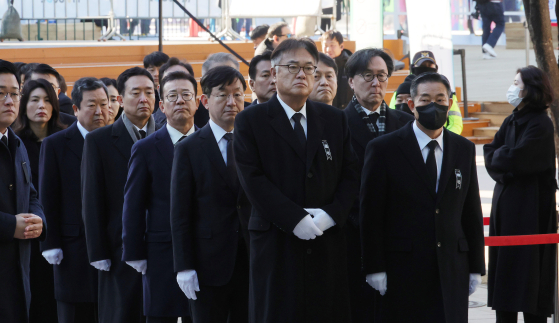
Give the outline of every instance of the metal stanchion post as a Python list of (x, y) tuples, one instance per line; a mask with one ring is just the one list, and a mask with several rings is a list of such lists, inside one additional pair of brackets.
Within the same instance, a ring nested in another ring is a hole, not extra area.
[(528, 26), (528, 22), (526, 21), (524, 22), (525, 32), (525, 39), (526, 57), (526, 66), (529, 66), (530, 64), (530, 59), (529, 61), (530, 55), (530, 38)]
[(163, 4), (161, 0), (159, 0), (159, 17), (158, 21), (159, 27), (159, 49), (157, 49), (161, 52), (163, 52)]

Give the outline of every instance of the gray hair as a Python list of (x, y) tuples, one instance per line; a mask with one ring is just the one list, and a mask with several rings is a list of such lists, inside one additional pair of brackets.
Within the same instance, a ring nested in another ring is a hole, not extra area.
[(231, 54), (229, 53), (219, 52), (210, 55), (203, 64), (202, 67), (202, 76), (204, 76), (207, 72), (209, 70), (218, 64), (223, 63), (229, 62), (233, 63), (236, 69), (239, 70), (240, 68), (238, 60)]
[(101, 81), (96, 78), (92, 77), (85, 77), (81, 78), (75, 82), (71, 93), (72, 99), (72, 103), (77, 106), (78, 109), (80, 109), (80, 105), (83, 99), (83, 93), (89, 91), (93, 91), (102, 88), (107, 95), (107, 100), (109, 96), (107, 86)]

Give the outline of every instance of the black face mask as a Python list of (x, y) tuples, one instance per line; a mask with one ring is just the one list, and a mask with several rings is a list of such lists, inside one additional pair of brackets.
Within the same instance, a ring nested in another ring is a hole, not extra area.
[(446, 122), (449, 106), (440, 105), (432, 101), (430, 104), (423, 106), (416, 106), (415, 109), (418, 113), (418, 121), (421, 125), (427, 129), (432, 130), (436, 130), (442, 128)]
[(402, 103), (400, 104), (396, 104), (395, 107), (396, 110), (402, 111), (410, 114), (413, 115), (413, 113), (410, 109), (407, 103)]
[(414, 67), (414, 73), (415, 75), (419, 75), (423, 73), (436, 73), (438, 69), (425, 66)]

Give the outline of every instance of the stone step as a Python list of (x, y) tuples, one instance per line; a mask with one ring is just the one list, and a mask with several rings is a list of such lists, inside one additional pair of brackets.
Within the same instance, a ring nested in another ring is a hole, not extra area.
[(514, 108), (514, 107), (507, 102), (483, 102), (481, 105), (481, 111), (483, 112), (487, 112), (504, 113), (511, 114)]
[(510, 114), (505, 113), (485, 112), (475, 112), (468, 115), (471, 117), (488, 120), (490, 121), (490, 125), (493, 126), (499, 127), (503, 122)]
[(481, 120), (468, 121), (464, 121), (463, 124), (463, 129), (461, 135), (465, 137), (469, 137), (474, 136), (474, 132), (473, 132), (475, 128), (489, 127), (490, 125), (490, 120), (485, 119), (481, 119)]
[(487, 127), (483, 127), (477, 128), (473, 130), (473, 133), (475, 137), (488, 137), (493, 138), (496, 133), (499, 129), (499, 127), (491, 126)]
[(493, 141), (493, 137), (481, 137), (471, 136), (465, 138), (471, 141), (475, 144), (487, 144), (492, 142)]

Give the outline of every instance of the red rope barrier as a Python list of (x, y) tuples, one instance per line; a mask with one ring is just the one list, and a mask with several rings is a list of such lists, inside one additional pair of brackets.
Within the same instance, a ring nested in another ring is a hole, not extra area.
[(483, 219), (483, 223), (484, 227), (486, 225), (490, 225), (490, 217), (484, 217)]
[(530, 245), (553, 244), (559, 243), (559, 234), (540, 234), (538, 235), (528, 235), (506, 236), (497, 236), (485, 237), (485, 246), (509, 246)]

